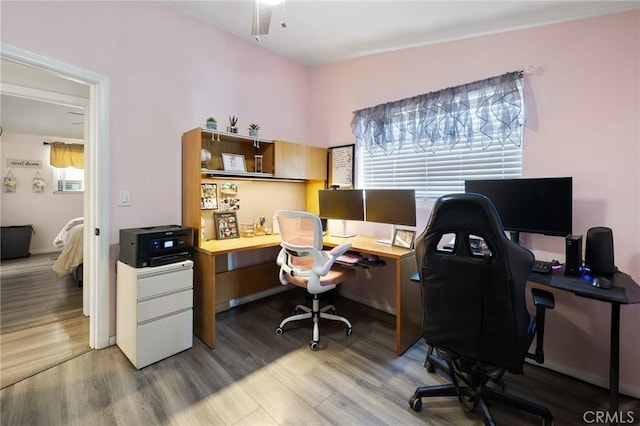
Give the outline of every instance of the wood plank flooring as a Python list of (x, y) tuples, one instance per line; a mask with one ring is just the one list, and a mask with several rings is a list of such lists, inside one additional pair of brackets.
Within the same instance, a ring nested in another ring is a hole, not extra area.
[[(304, 294), (295, 289), (217, 315), (217, 348), (212, 351), (194, 336), (194, 347), (138, 371), (116, 346), (88, 352), (0, 391), (2, 402), (0, 423), (8, 425), (389, 425), (481, 425), (480, 413), (466, 413), (455, 398), (425, 399), (423, 410), (417, 413), (408, 407), (408, 400), (417, 386), (446, 383), (441, 375), (428, 373), (423, 366), (426, 350), (425, 342), (419, 341), (401, 357), (396, 356), (393, 317), (339, 297), (335, 302), (337, 309), (353, 322), (353, 336), (346, 336), (342, 324), (321, 321), (321, 349), (314, 353), (308, 346), (311, 334), (310, 323), (291, 324), (280, 337), (273, 332), (280, 320), (291, 312), (295, 304), (306, 300)], [(507, 390), (515, 394), (547, 405), (554, 415), (556, 425), (583, 424), (582, 415), (586, 410), (603, 410), (609, 405), (607, 391), (542, 368), (526, 365), (525, 376), (506, 375)], [(499, 425), (539, 425), (541, 420), (496, 403), (491, 409)], [(640, 416), (640, 401), (622, 396), (620, 408), (624, 411), (633, 411), (637, 420)]]
[(88, 345), (89, 319), (82, 315), (82, 289), (77, 287), (70, 275), (59, 279), (51, 268), (56, 258), (51, 254), (41, 254), (19, 259), (3, 260), (0, 269), (0, 385), (4, 387), (51, 367), (80, 354), (90, 350)]

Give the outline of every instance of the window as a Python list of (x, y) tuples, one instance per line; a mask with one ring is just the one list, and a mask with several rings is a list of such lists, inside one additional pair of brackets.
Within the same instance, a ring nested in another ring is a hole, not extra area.
[(415, 189), (417, 198), (436, 198), (449, 193), (464, 192), (464, 181), (468, 179), (485, 179), (516, 178), (522, 176), (522, 143), (524, 123), (522, 73), (512, 73), (506, 75), (374, 107), (369, 109), (356, 112), (352, 124), (357, 142), (357, 163), (360, 188), (382, 188)]
[(65, 168), (54, 168), (54, 180), (56, 183), (56, 192), (82, 192), (84, 189), (84, 169), (77, 169), (73, 167), (67, 167)]
[(496, 142), (483, 150), (478, 143), (470, 149), (465, 143), (458, 143), (451, 150), (441, 149), (435, 151), (417, 152), (412, 145), (405, 144), (402, 148), (388, 155), (373, 154), (365, 149), (359, 149), (358, 163), (360, 180), (358, 185), (363, 188), (388, 189), (416, 189), (416, 198), (434, 198), (451, 193), (464, 192), (464, 180), (469, 179), (483, 179), (516, 178), (522, 176), (522, 147), (508, 143), (502, 146)]

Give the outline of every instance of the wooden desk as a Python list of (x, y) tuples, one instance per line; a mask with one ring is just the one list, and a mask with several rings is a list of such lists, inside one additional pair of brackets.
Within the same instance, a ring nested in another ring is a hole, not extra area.
[[(411, 277), (417, 270), (414, 251), (376, 242), (379, 238), (357, 235), (354, 237), (346, 238), (327, 236), (323, 239), (325, 246), (334, 247), (346, 242), (351, 243), (351, 250), (367, 255), (376, 255), (391, 261), (395, 263), (396, 311), (396, 352), (399, 356), (422, 337), (422, 299), (420, 286), (411, 283)], [(374, 275), (376, 268), (371, 268)]]
[[(222, 287), (234, 287), (226, 297), (240, 297), (273, 287), (281, 285), (278, 279), (278, 269), (274, 258), (272, 262), (257, 265), (227, 272), (217, 259), (226, 254), (279, 246), (281, 242), (281, 235), (271, 235), (235, 239), (206, 241), (199, 247), (194, 249), (194, 333), (211, 348), (215, 348), (215, 330), (216, 296), (225, 291)], [(330, 237), (326, 236), (323, 243), (328, 247), (334, 247), (345, 242), (352, 243), (351, 250), (360, 252), (367, 255), (375, 255), (395, 262), (396, 310), (396, 353), (400, 355), (416, 342), (422, 335), (422, 315), (420, 287), (411, 284), (410, 279), (417, 269), (413, 251), (376, 242), (376, 238), (361, 236), (349, 238)]]
[(279, 246), (281, 241), (280, 235), (267, 235), (248, 238), (242, 238), (223, 240), (213, 240), (202, 242), (200, 247), (194, 247), (193, 259), (194, 267), (193, 307), (194, 311), (194, 334), (211, 348), (215, 348), (215, 318), (217, 304), (223, 302), (219, 299), (230, 299), (246, 296), (273, 287), (281, 285), (277, 277), (278, 269), (274, 259), (272, 262), (255, 265), (245, 268), (228, 271), (225, 264), (226, 254)]

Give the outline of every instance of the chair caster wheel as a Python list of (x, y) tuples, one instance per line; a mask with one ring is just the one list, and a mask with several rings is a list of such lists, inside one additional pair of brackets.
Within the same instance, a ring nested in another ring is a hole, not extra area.
[(429, 373), (435, 373), (435, 369), (434, 365), (431, 362), (427, 362), (426, 368)]
[(417, 412), (421, 411), (422, 407), (422, 402), (421, 398), (417, 397), (414, 395), (409, 399), (409, 404), (414, 411)]
[(351, 336), (352, 334), (352, 328), (348, 327), (350, 328), (346, 328), (345, 330), (345, 334), (348, 336)]
[(319, 343), (317, 341), (313, 341), (311, 342), (310, 342), (309, 346), (313, 351), (317, 351), (318, 347), (319, 349)]
[(277, 335), (281, 335), (283, 334), (283, 330), (282, 327), (277, 327), (275, 331), (275, 332)]

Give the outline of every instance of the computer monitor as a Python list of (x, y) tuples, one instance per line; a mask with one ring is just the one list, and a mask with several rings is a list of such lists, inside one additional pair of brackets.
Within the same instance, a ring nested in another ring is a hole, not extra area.
[(411, 189), (365, 189), (365, 220), (369, 222), (385, 223), (393, 225), (390, 239), (377, 240), (381, 243), (391, 244), (395, 232), (398, 225), (409, 226), (416, 226), (416, 215), (415, 190)]
[(346, 232), (346, 220), (364, 221), (364, 194), (363, 190), (319, 190), (319, 216), (324, 219), (337, 219), (343, 221), (343, 234), (334, 234), (334, 236), (346, 237), (355, 236)]
[(479, 193), (488, 197), (494, 204), (500, 216), (505, 230), (509, 231), (513, 240), (519, 243), (519, 233), (521, 232), (563, 237), (572, 233), (572, 177), (553, 177), (545, 178), (500, 179), (488, 180), (465, 180), (465, 191)]

